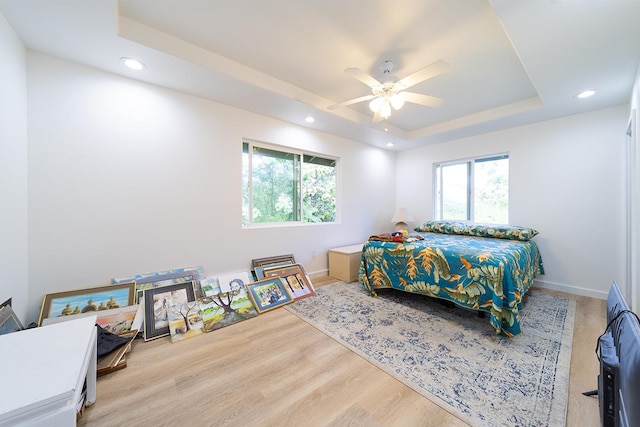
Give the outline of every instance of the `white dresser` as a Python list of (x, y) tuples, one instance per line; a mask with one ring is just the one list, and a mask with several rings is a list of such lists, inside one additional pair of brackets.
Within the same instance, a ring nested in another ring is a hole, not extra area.
[(84, 395), (83, 388), (86, 378), (86, 405), (92, 404), (96, 397), (96, 316), (88, 317), (21, 331), (0, 336), (0, 426), (55, 426), (64, 427), (76, 425), (76, 414), (82, 407)]

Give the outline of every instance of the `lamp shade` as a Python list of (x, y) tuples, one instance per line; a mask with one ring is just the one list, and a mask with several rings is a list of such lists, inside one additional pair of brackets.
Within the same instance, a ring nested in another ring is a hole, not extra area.
[(406, 208), (398, 208), (394, 214), (391, 220), (392, 223), (405, 223), (405, 226), (407, 222), (414, 221), (413, 217), (410, 214)]

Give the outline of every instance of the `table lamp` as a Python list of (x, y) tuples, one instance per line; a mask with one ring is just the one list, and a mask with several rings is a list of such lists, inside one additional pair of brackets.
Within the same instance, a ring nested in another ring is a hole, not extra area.
[(414, 221), (413, 217), (411, 216), (406, 208), (398, 208), (392, 218), (391, 222), (395, 223), (395, 227), (396, 231), (403, 230), (407, 230), (407, 226), (408, 226), (407, 222), (411, 222)]

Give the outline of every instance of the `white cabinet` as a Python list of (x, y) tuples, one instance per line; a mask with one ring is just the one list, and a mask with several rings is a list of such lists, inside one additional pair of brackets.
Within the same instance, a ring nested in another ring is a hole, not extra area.
[(83, 402), (83, 388), (86, 378), (86, 405), (92, 404), (96, 397), (96, 316), (88, 317), (17, 332), (0, 336), (0, 426), (76, 426), (76, 413), (81, 409)]

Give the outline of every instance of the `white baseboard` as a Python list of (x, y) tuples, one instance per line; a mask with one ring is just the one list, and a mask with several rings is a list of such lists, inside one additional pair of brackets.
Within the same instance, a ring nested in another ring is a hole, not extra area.
[(607, 300), (608, 292), (596, 291), (589, 289), (568, 285), (552, 282), (541, 280), (535, 280), (533, 286), (559, 291), (571, 294), (590, 297), (598, 299)]
[(328, 269), (324, 269), (322, 270), (311, 272), (307, 272), (307, 275), (311, 278), (323, 277), (328, 276), (329, 271)]

